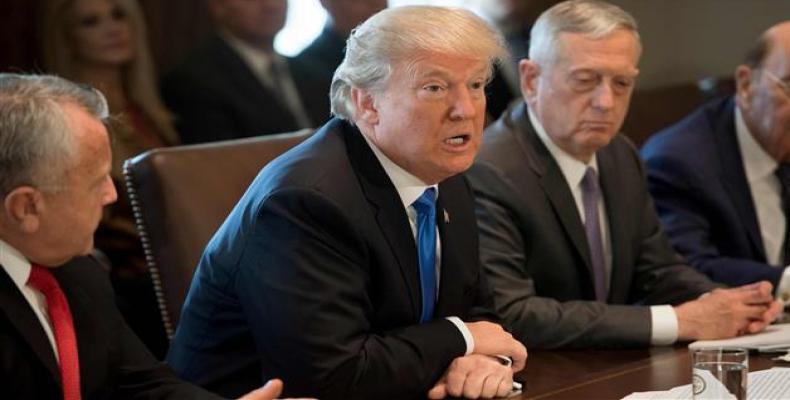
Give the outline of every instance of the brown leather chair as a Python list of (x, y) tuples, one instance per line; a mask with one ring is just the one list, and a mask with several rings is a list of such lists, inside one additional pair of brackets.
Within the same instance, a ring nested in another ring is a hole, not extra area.
[(312, 135), (312, 129), (297, 132), (220, 142), (157, 149), (146, 152), (125, 162), (124, 171), (126, 186), (158, 300), (166, 333), (171, 339), (178, 322), (182, 305), (194, 271), (206, 244), (263, 166), (276, 157)]

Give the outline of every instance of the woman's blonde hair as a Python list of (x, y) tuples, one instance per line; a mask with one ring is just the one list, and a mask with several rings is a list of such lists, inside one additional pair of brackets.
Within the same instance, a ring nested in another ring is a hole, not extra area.
[[(137, 106), (154, 124), (167, 143), (174, 143), (179, 139), (172, 123), (172, 117), (159, 97), (150, 49), (148, 44), (145, 21), (141, 10), (135, 0), (105, 0), (118, 5), (124, 12), (130, 25), (134, 50), (133, 57), (129, 64), (123, 67), (122, 76), (122, 84), (130, 102)], [(47, 71), (75, 81), (79, 80), (77, 75), (78, 61), (74, 53), (74, 44), (70, 29), (75, 24), (72, 8), (76, 0), (47, 0), (42, 4), (41, 27), (42, 51), (44, 66)]]

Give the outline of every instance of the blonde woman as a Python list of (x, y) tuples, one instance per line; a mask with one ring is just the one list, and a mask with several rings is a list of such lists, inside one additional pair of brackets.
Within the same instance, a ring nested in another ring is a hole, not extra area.
[(111, 137), (113, 160), (111, 174), (119, 191), (119, 201), (108, 208), (96, 235), (96, 247), (108, 256), (112, 267), (111, 272), (121, 308), (132, 326), (157, 355), (163, 355), (166, 343), (158, 318), (156, 304), (129, 205), (123, 190), (122, 163), (127, 159), (149, 149), (177, 143), (177, 136), (167, 111), (158, 96), (142, 14), (135, 0), (48, 0), (43, 6), (41, 22), (41, 35), (44, 66), (50, 72), (97, 88), (106, 96), (112, 116), (109, 125)]

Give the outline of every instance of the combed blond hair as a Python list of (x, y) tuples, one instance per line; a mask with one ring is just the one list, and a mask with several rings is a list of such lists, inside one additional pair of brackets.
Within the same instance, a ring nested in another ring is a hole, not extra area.
[[(123, 68), (122, 83), (129, 100), (151, 119), (166, 142), (174, 143), (179, 139), (172, 123), (172, 117), (159, 97), (150, 49), (148, 44), (145, 20), (136, 0), (107, 0), (119, 6), (125, 13), (130, 25), (134, 50), (134, 56), (130, 63)], [(42, 5), (40, 36), (42, 40), (42, 53), (45, 70), (72, 80), (78, 80), (77, 71), (78, 67), (70, 32), (74, 22), (72, 10), (75, 0), (46, 0)]]
[(427, 6), (402, 6), (383, 10), (373, 16), (352, 31), (347, 41), (345, 58), (335, 72), (330, 91), (331, 108), (334, 115), (349, 120), (353, 119), (354, 109), (350, 93), (352, 87), (375, 90), (383, 88), (397, 63), (406, 63), (428, 53), (454, 55), (489, 61), (489, 79), (493, 70), (493, 64), (501, 61), (506, 53), (503, 38), (499, 32), (470, 11), (458, 8)]

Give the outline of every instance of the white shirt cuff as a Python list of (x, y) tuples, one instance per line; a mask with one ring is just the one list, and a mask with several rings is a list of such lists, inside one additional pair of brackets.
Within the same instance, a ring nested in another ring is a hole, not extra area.
[(464, 339), (466, 346), (466, 351), (464, 355), (468, 355), (472, 353), (475, 345), (473, 337), (471, 333), (465, 324), (460, 318), (453, 316), (449, 317), (446, 317), (446, 319), (453, 323), (457, 327), (461, 333)]
[(777, 299), (781, 300), (785, 305), (790, 304), (790, 266), (787, 266), (784, 270), (782, 275), (779, 281), (776, 293), (777, 293)]
[(676, 342), (678, 337), (678, 322), (676, 314), (672, 306), (666, 305), (662, 305), (658, 306), (650, 306), (652, 324), (651, 339), (651, 345), (670, 345)]

